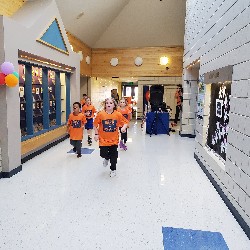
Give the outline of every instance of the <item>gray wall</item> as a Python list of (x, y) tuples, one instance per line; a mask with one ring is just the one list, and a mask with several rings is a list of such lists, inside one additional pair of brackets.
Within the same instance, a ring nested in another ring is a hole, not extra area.
[[(190, 69), (186, 68), (198, 59), (200, 59), (199, 72), (196, 76), (230, 65), (233, 66), (231, 106), (229, 120), (228, 144), (226, 161), (224, 161), (207, 148), (206, 143), (209, 112), (209, 96), (205, 100), (204, 120), (196, 120), (194, 127), (196, 136), (195, 153), (231, 202), (250, 227), (250, 79), (250, 31), (249, 18), (250, 14), (249, 1), (241, 0), (226, 0), (210, 1), (196, 0), (198, 1), (187, 0), (186, 26), (185, 30), (184, 53), (184, 63), (183, 80), (186, 80), (190, 74)], [(189, 110), (196, 112), (195, 107), (190, 106)], [(186, 85), (186, 81), (183, 81), (185, 90)], [(188, 115), (186, 110), (184, 115)]]

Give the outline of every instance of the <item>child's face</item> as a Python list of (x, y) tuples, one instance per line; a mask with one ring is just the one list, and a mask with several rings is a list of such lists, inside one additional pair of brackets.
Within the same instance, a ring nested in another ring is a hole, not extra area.
[(80, 109), (79, 105), (78, 104), (74, 104), (73, 106), (73, 110), (75, 113), (79, 113)]
[(115, 105), (112, 99), (107, 99), (105, 103), (105, 106), (107, 111), (111, 111), (112, 110), (113, 112)]
[(124, 99), (120, 100), (120, 105), (121, 107), (125, 107), (126, 105), (126, 103)]
[(89, 105), (91, 104), (91, 102), (90, 98), (87, 98), (86, 100), (86, 104)]

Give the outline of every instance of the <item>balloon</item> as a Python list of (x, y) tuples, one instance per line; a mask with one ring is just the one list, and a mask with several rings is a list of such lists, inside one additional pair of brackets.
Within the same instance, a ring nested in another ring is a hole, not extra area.
[(5, 85), (5, 79), (6, 75), (4, 73), (0, 73), (0, 85)]
[(15, 75), (11, 74), (7, 75), (5, 78), (5, 82), (8, 87), (14, 87), (18, 84), (19, 80)]
[(19, 76), (18, 72), (13, 72), (12, 74), (15, 75), (19, 80)]
[(2, 73), (6, 74), (4, 75), (12, 74), (14, 71), (14, 67), (12, 63), (8, 62), (4, 62), (3, 64), (2, 62), (1, 69)]

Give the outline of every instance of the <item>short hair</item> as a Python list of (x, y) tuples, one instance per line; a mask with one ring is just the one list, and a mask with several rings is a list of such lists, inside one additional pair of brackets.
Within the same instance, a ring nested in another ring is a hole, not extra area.
[(81, 103), (77, 102), (74, 102), (73, 105), (73, 107), (76, 103), (79, 107), (80, 109), (81, 107)]

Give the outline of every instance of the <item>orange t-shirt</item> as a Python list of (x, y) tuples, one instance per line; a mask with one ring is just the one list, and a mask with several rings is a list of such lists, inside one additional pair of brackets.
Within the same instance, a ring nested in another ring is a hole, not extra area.
[(82, 108), (82, 113), (85, 114), (86, 118), (89, 119), (93, 118), (94, 117), (94, 113), (96, 113), (96, 110), (94, 106), (93, 105), (89, 105), (85, 104)]
[(122, 127), (124, 124), (128, 124), (129, 122), (121, 113), (115, 110), (110, 114), (109, 114), (104, 110), (98, 113), (94, 121), (94, 125), (95, 127), (99, 127), (99, 146), (105, 146), (118, 145), (119, 141), (119, 127)]
[(130, 121), (130, 117), (131, 111), (129, 108), (130, 107), (126, 107), (123, 109), (122, 110), (119, 106), (117, 109), (118, 113), (119, 112), (129, 121)]
[(82, 140), (83, 138), (83, 127), (86, 122), (86, 118), (84, 114), (80, 113), (77, 115), (76, 115), (73, 113), (72, 113), (69, 115), (68, 124), (70, 127), (69, 126), (69, 131), (70, 139), (73, 140)]
[(80, 102), (82, 107), (83, 106), (84, 106), (86, 102), (87, 101), (83, 98), (83, 100), (82, 98)]

